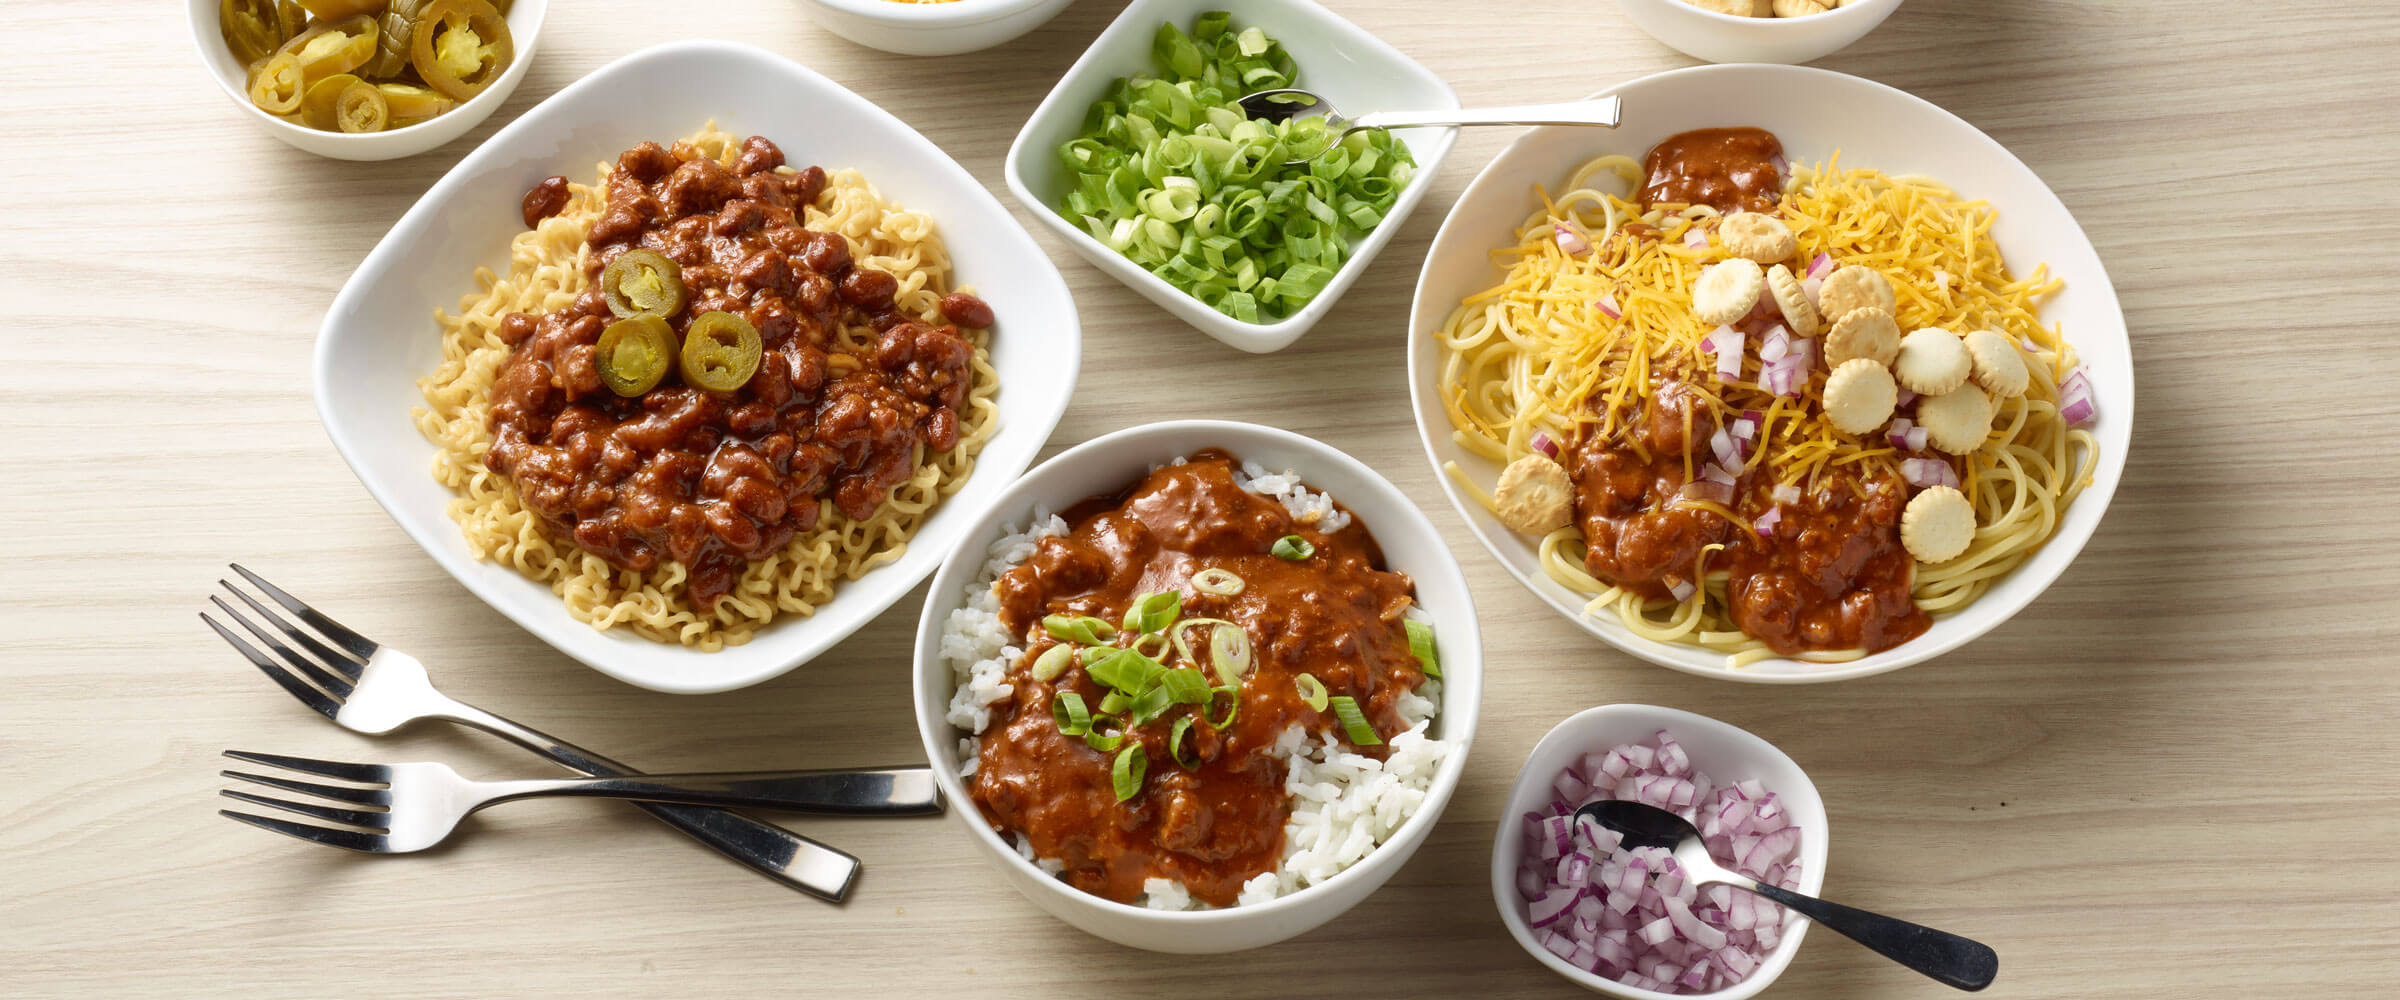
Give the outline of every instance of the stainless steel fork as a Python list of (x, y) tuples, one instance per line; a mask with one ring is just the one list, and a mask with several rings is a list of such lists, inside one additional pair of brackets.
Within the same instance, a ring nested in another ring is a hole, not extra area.
[[(632, 768), (444, 695), (435, 690), (423, 665), (408, 654), (374, 642), (328, 617), (236, 563), (231, 568), (274, 603), (317, 634), (298, 629), (269, 606), (225, 580), (219, 581), (251, 614), (214, 595), (211, 603), (276, 655), (270, 657), (207, 612), (200, 616), (215, 632), (297, 699), (350, 731), (381, 736), (419, 719), (437, 719), (484, 730), (587, 775), (613, 776), (637, 773)], [(860, 864), (854, 856), (765, 822), (718, 808), (639, 802), (639, 807), (702, 843), (771, 878), (829, 901), (842, 901), (855, 879)], [(876, 802), (863, 802), (848, 812), (876, 812)]]
[(224, 776), (341, 803), (334, 806), (223, 788), (220, 794), (241, 801), (362, 829), (353, 830), (229, 810), (220, 813), (238, 821), (313, 842), (368, 853), (407, 853), (425, 850), (445, 840), (468, 814), (498, 803), (532, 797), (580, 796), (761, 809), (839, 810), (857, 799), (909, 800), (921, 803), (919, 813), (939, 812), (939, 795), (931, 774), (924, 768), (898, 768), (879, 771), (806, 771), (607, 776), (491, 782), (472, 781), (439, 762), (363, 764), (227, 750), (228, 757), (326, 779), (364, 784), (333, 785), (287, 777), (226, 770)]

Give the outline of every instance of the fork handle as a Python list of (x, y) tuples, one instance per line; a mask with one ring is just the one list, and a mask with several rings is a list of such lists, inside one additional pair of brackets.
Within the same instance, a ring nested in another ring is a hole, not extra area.
[[(854, 882), (860, 866), (857, 857), (781, 828), (725, 809), (637, 801), (637, 807), (722, 854), (770, 878), (832, 903), (842, 901)], [(453, 721), (489, 732), (586, 775), (613, 777), (637, 773), (624, 765), (483, 710), (452, 700), (441, 715)]]
[(635, 775), (478, 783), (487, 795), (482, 805), (536, 796), (590, 796), (725, 807), (786, 810), (823, 814), (874, 816), (936, 815), (943, 809), (940, 791), (927, 766), (874, 769)]

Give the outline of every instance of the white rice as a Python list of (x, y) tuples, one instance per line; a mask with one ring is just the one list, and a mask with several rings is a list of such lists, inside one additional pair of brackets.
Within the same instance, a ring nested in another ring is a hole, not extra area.
[[(1410, 729), (1391, 738), (1385, 761), (1343, 751), (1330, 726), (1316, 734), (1295, 726), (1286, 730), (1271, 751), (1287, 763), (1286, 791), (1292, 806), (1285, 830), (1285, 853), (1276, 871), (1261, 874), (1244, 885), (1236, 905), (1252, 905), (1322, 882), (1367, 856), (1417, 811), (1451, 745), (1427, 733), (1440, 705), (1440, 682), (1429, 679), (1415, 692), (1401, 694), (1395, 706)], [(1025, 654), (1000, 623), (994, 581), (1031, 555), (1040, 540), (1068, 532), (1065, 520), (1037, 507), (1027, 526), (1004, 535), (988, 548), (985, 565), (945, 624), (941, 653), (951, 666), (956, 686), (945, 718), (963, 733), (980, 734), (991, 723), (991, 707), (1014, 694), (1005, 675)], [(1330, 497), (1307, 490), (1293, 471), (1271, 473), (1258, 464), (1244, 461), (1235, 478), (1244, 489), (1280, 501), (1296, 520), (1330, 533), (1342, 530), (1350, 521)], [(1168, 910), (1203, 908), (1180, 882), (1156, 877), (1145, 882), (1141, 905)], [(979, 737), (969, 734), (959, 742), (960, 774), (971, 777), (979, 757)], [(1036, 858), (1030, 844), (1019, 835), (1011, 839), (1021, 854), (1054, 876), (1065, 867), (1058, 859)]]

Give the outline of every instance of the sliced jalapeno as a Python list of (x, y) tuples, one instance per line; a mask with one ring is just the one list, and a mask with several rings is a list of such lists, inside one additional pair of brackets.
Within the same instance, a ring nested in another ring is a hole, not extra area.
[(219, 0), (220, 34), (237, 60), (247, 66), (274, 53), (290, 35), (281, 31), (273, 0)]
[(345, 73), (326, 77), (309, 85), (304, 92), (299, 108), (301, 123), (311, 128), (328, 131), (336, 130), (335, 105), (340, 94), (348, 85), (361, 82), (359, 77)]
[(686, 330), (680, 354), (680, 370), (686, 383), (708, 391), (729, 393), (739, 389), (755, 374), (762, 355), (762, 341), (755, 327), (741, 316), (727, 312), (707, 312), (696, 317)]
[(386, 7), (386, 0), (297, 0), (298, 5), (317, 18), (332, 20), (363, 14), (373, 14)]
[(377, 87), (362, 80), (354, 80), (336, 96), (333, 111), (335, 130), (347, 133), (366, 133), (384, 131), (391, 123), (388, 102)]
[(600, 282), (608, 307), (619, 317), (645, 315), (672, 317), (681, 311), (686, 302), (686, 291), (681, 279), (680, 266), (673, 260), (652, 250), (636, 248), (627, 250), (611, 261), (602, 273)]
[(601, 379), (613, 392), (624, 397), (639, 396), (657, 385), (666, 373), (675, 354), (674, 334), (663, 318), (645, 315), (616, 321), (604, 330), (596, 345), (595, 360)]
[(300, 107), (306, 88), (303, 71), (298, 60), (289, 53), (279, 52), (256, 64), (250, 71), (248, 95), (255, 105), (270, 114), (287, 115), (295, 113)]
[(400, 127), (437, 116), (456, 106), (454, 101), (428, 88), (404, 83), (382, 82), (374, 85), (386, 101), (392, 127)]
[(411, 25), (410, 63), (431, 87), (462, 102), (481, 92), (506, 69), (513, 55), (513, 42), (504, 18), (488, 0), (431, 0)]

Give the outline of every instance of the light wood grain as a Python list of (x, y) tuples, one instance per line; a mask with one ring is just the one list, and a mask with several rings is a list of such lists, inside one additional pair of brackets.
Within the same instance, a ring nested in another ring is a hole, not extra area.
[[(616, 56), (667, 38), (739, 37), (796, 57), (910, 120), (998, 192), (1001, 156), (1025, 114), (1122, 4), (1086, 0), (1016, 45), (946, 60), (893, 58), (832, 39), (780, 0), (561, 2), (521, 91), (465, 140), (396, 164), (337, 164), (282, 147), (236, 115), (197, 64), (173, 4), (8, 3), (0, 286), (6, 290), (0, 539), (11, 591), (0, 624), (0, 995), (229, 997), (746, 996), (1565, 996), (1572, 991), (1506, 939), (1486, 888), (1487, 847), (1515, 766), (1554, 721), (1592, 703), (1639, 700), (1705, 712), (1774, 739), (1816, 777), (1832, 813), (1831, 893), (1985, 939), (2005, 956), (1995, 997), (2386, 997), (2400, 977), (2395, 640), (2400, 640), (2400, 372), (2391, 334), (2400, 27), (2370, 4), (1913, 0), (1864, 42), (1821, 63), (1925, 95), (1986, 130), (2034, 167), (2081, 218), (2116, 280), (2134, 338), (2142, 403), (2126, 480), (2092, 545), (2046, 596), (1984, 640), (1929, 665), (1834, 687), (1762, 688), (1698, 680), (1633, 661), (1560, 621), (1504, 574), (1443, 503), (1408, 422), (1400, 347), (1415, 269), (1448, 204), (1508, 135), (1468, 131), (1424, 206), (1323, 326), (1274, 359), (1243, 356), (1201, 337), (1044, 239), (1084, 309), (1086, 372), (1053, 449), (1147, 418), (1210, 416), (1275, 422), (1351, 450), (1416, 496), (1460, 552), (1484, 614), (1493, 676), (1466, 782), (1430, 841), (1386, 889), (1321, 931), (1233, 960), (1144, 956), (1092, 939), (1042, 916), (978, 858), (950, 820), (805, 824), (869, 865), (852, 903), (831, 908), (770, 885), (614, 806), (536, 802), (486, 814), (456, 846), (412, 859), (363, 859), (298, 845), (216, 819), (217, 750), (239, 746), (358, 759), (443, 759), (487, 776), (542, 771), (489, 739), (439, 728), (372, 743), (307, 714), (216, 643), (194, 617), (225, 561), (238, 558), (428, 663), (455, 694), (653, 768), (810, 767), (902, 761), (917, 756), (904, 659), (917, 596), (804, 670), (741, 694), (682, 699), (639, 692), (582, 668), (517, 630), (443, 575), (359, 489), (317, 428), (306, 372), (315, 323), (356, 260), (451, 162), (534, 102)], [(1557, 99), (1688, 61), (1638, 34), (1603, 0), (1329, 0), (1450, 80), (1467, 103)], [(1940, 989), (1821, 931), (1772, 994), (1791, 999), (1932, 996)]]

